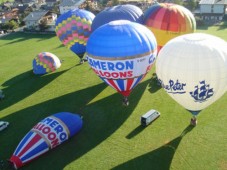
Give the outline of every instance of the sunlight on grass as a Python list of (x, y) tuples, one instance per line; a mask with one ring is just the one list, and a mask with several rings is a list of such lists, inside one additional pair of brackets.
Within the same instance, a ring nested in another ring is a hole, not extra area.
[[(0, 119), (10, 122), (10, 126), (0, 134), (1, 145), (0, 150), (2, 160), (9, 159), (19, 142), (30, 129), (38, 122), (48, 116), (58, 112), (66, 111), (82, 115), (84, 119), (84, 126), (79, 134), (21, 169), (28, 170), (53, 169), (53, 170), (90, 169), (156, 169), (160, 170), (171, 169), (177, 170), (182, 169), (226, 169), (227, 152), (225, 152), (227, 140), (227, 129), (225, 125), (227, 120), (227, 94), (210, 106), (202, 111), (198, 118), (199, 123), (195, 129), (189, 126), (191, 114), (168, 96), (165, 91), (158, 86), (152, 75), (155, 71), (155, 66), (145, 78), (133, 91), (129, 97), (130, 105), (126, 107), (122, 106), (122, 96), (101, 81), (90, 68), (88, 64), (79, 65), (79, 58), (72, 52), (62, 45), (58, 38), (53, 35), (43, 35), (16, 33), (0, 39), (1, 62), (0, 67), (0, 77), (1, 87), (7, 97), (0, 102)], [(53, 53), (63, 61), (62, 65), (56, 72), (41, 76), (34, 75), (32, 71), (32, 61), (38, 53), (46, 51)], [(140, 117), (151, 109), (158, 109), (162, 115), (155, 122), (145, 128), (140, 126)], [(227, 34), (226, 29), (219, 29), (219, 27), (203, 27), (196, 31), (215, 35), (227, 40)]]

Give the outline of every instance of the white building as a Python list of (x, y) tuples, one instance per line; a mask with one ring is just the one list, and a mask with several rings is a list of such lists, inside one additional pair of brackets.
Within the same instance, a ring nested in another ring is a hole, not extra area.
[(80, 5), (84, 2), (86, 1), (84, 0), (63, 0), (60, 4), (59, 6), (60, 14), (62, 14), (70, 10), (72, 10), (78, 8), (79, 8)]
[(43, 20), (47, 21), (47, 25), (49, 26), (48, 31), (55, 31), (55, 23), (57, 19), (57, 14), (49, 12), (50, 11), (33, 11), (35, 12), (31, 12), (27, 17), (25, 17), (23, 21), (25, 22), (26, 28), (31, 29), (39, 30), (39, 25), (41, 22), (41, 20)]
[(199, 4), (200, 6), (200, 11), (199, 11), (203, 18), (203, 19), (208, 20), (222, 20), (224, 15), (225, 15), (227, 6), (227, 0), (201, 0)]

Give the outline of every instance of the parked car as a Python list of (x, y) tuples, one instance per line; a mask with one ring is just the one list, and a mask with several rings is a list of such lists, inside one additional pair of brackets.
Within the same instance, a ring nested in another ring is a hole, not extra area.
[(0, 121), (0, 131), (1, 131), (8, 127), (9, 123), (9, 122), (4, 121)]

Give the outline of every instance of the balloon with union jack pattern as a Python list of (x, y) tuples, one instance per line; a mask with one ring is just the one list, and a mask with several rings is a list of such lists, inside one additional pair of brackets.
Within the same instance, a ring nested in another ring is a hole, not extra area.
[(67, 12), (63, 14), (58, 17), (55, 26), (56, 26), (55, 31), (57, 36), (64, 45), (69, 49), (75, 53), (78, 57), (82, 59), (84, 54), (86, 50), (86, 44), (91, 32), (91, 26), (92, 22), (95, 17), (95, 15), (89, 11), (82, 9), (73, 9), (75, 10), (70, 10)]
[(130, 94), (133, 89), (145, 76), (150, 69), (154, 62), (157, 54), (157, 43), (155, 38), (153, 34), (149, 29), (142, 25), (138, 23), (133, 22), (126, 20), (116, 20), (103, 25), (95, 30), (91, 35), (87, 43), (87, 56), (88, 62), (91, 67), (98, 76), (106, 83), (115, 89), (124, 96), (124, 98), (127, 102), (127, 98)]
[(17, 169), (37, 158), (51, 149), (52, 149), (59, 145), (70, 138), (71, 137), (78, 133), (82, 127), (83, 122), (82, 121), (81, 117), (77, 114), (75, 114), (67, 112), (60, 112), (47, 117), (34, 126), (25, 136), (20, 142), (10, 159), (10, 161), (13, 165), (15, 169)]

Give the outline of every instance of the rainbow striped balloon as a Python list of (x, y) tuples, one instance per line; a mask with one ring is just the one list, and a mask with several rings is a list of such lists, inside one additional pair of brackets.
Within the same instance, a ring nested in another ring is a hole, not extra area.
[(33, 63), (33, 70), (34, 74), (44, 74), (55, 71), (56, 70), (61, 66), (61, 63), (58, 57), (55, 55), (49, 52), (42, 52), (40, 53), (34, 58)]
[(195, 19), (193, 15), (189, 10), (182, 6), (176, 4), (166, 3), (157, 3), (146, 10), (144, 14), (145, 19), (144, 20), (144, 25), (146, 25), (154, 34), (157, 40), (159, 50), (170, 40), (180, 35), (182, 35), (195, 32), (196, 28), (196, 23)]
[(57, 36), (60, 40), (67, 48), (71, 50), (77, 55), (81, 58), (82, 58), (86, 50), (86, 44), (89, 36), (91, 32), (91, 25), (93, 20), (95, 16), (94, 14), (88, 11), (81, 9), (73, 9), (75, 10), (70, 10), (67, 12), (61, 15), (57, 20), (55, 26), (56, 26), (55, 31)]

